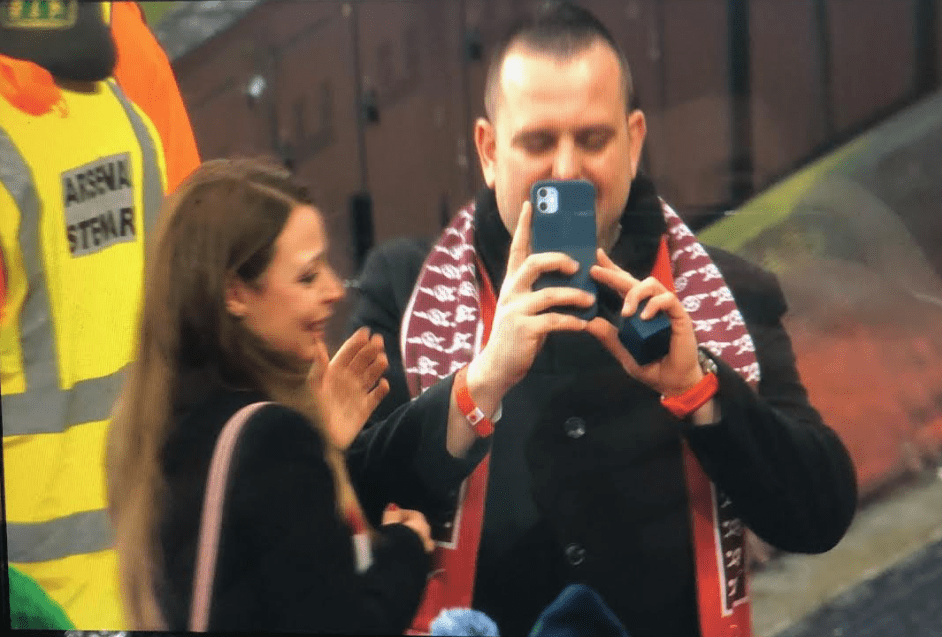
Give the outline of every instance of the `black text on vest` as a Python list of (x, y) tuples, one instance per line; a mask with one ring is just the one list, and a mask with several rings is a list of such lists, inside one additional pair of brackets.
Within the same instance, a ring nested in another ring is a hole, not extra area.
[(62, 174), (63, 202), (66, 230), (70, 253), (74, 257), (86, 256), (118, 243), (133, 241), (137, 234), (131, 166), (129, 152), (102, 158)]

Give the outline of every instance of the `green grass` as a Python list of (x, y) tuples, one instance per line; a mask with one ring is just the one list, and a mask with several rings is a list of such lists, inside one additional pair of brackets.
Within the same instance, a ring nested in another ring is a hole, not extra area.
[(698, 240), (734, 252), (765, 229), (773, 227), (787, 218), (803, 195), (816, 183), (830, 173), (844, 161), (850, 157), (860, 144), (851, 143), (806, 167), (747, 202), (737, 210), (734, 215), (711, 225), (698, 234)]
[(915, 143), (928, 134), (937, 136), (942, 105), (942, 90), (900, 111), (897, 114), (766, 190), (743, 205), (732, 215), (714, 223), (700, 232), (698, 238), (705, 243), (736, 252), (763, 231), (775, 227), (789, 216), (805, 194), (817, 183), (835, 172), (851, 173), (862, 164), (872, 164), (880, 157)]
[(144, 12), (148, 24), (151, 29), (154, 29), (166, 13), (177, 6), (179, 2), (174, 1), (158, 2), (153, 1), (149, 2), (141, 2), (139, 3)]

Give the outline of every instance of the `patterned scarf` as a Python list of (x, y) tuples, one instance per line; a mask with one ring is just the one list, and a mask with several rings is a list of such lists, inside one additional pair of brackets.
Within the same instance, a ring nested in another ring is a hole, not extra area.
[[(486, 343), (496, 300), (492, 284), (474, 249), (474, 203), (460, 210), (427, 257), (403, 317), (400, 345), (410, 391), (414, 397), (468, 364)], [(713, 486), (686, 443), (683, 448), (695, 550), (699, 616), (703, 637), (747, 637), (751, 636), (749, 603), (746, 585), (745, 529), (741, 521), (731, 515), (731, 501)], [(719, 271), (695, 236), (672, 209), (658, 199), (667, 227), (652, 274), (678, 295), (692, 320), (698, 342), (736, 370), (755, 390), (759, 380), (759, 368), (750, 336), (731, 293)], [(487, 456), (462, 485), (451, 537), (436, 543), (435, 568), (409, 635), (428, 634), (429, 624), (442, 608), (471, 607), (477, 555), (480, 540), (488, 472)]]

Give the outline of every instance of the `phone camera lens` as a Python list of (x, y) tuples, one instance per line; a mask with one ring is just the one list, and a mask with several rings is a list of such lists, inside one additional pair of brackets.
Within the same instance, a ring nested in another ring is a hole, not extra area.
[(541, 211), (545, 211), (547, 208), (547, 203), (545, 202), (540, 202), (538, 206), (540, 210)]
[(547, 193), (547, 192), (545, 188), (541, 188), (538, 192), (539, 197), (544, 198), (546, 197)]

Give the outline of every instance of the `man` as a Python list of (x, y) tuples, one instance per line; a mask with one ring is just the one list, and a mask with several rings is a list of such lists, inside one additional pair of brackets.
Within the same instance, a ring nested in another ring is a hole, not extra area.
[[(443, 442), (454, 457), (475, 456), (486, 443), (491, 449), (456, 494), (456, 515), (438, 523), (439, 561), (414, 628), (423, 631), (440, 606), (472, 606), (494, 618), (503, 634), (526, 634), (540, 613), (569, 583), (583, 582), (597, 590), (634, 637), (750, 635), (745, 580), (744, 525), (775, 546), (791, 551), (822, 552), (837, 544), (851, 522), (856, 502), (855, 472), (845, 448), (807, 400), (781, 320), (786, 304), (774, 277), (724, 252), (704, 250), (637, 168), (646, 132), (644, 113), (631, 107), (633, 96), (629, 68), (610, 34), (590, 13), (567, 3), (548, 4), (511, 32), (493, 54), (486, 87), (487, 118), (475, 123), (475, 140), (487, 187), (455, 218), (426, 259), (400, 325), (394, 308), (377, 306), (391, 297), (381, 258), (370, 259), (360, 280), (361, 299), (350, 325), (367, 324), (385, 336), (391, 369), (400, 358), (391, 351), (399, 343), (404, 374), (412, 394), (451, 385), (450, 410)], [(590, 271), (600, 288), (618, 292), (613, 306), (608, 294), (599, 293), (600, 316), (587, 322), (553, 308), (591, 305), (590, 294), (569, 288), (531, 289), (539, 274), (555, 270), (573, 274), (578, 264), (562, 254), (530, 254), (531, 209), (526, 202), (531, 184), (545, 178), (590, 180), (597, 189), (598, 264)], [(641, 299), (649, 299), (644, 318), (662, 309), (671, 321), (671, 348), (665, 359), (640, 367), (620, 344), (610, 318), (633, 313)]]
[(160, 134), (146, 114), (110, 79), (115, 63), (115, 47), (99, 3), (0, 2), (0, 258), (6, 294), (0, 307), (0, 388), (2, 392), (3, 456), (8, 561), (43, 588), (79, 629), (113, 630), (124, 628), (110, 524), (105, 510), (104, 441), (110, 413), (120, 385), (122, 369), (130, 362), (143, 274), (145, 238), (156, 217), (167, 182)]

